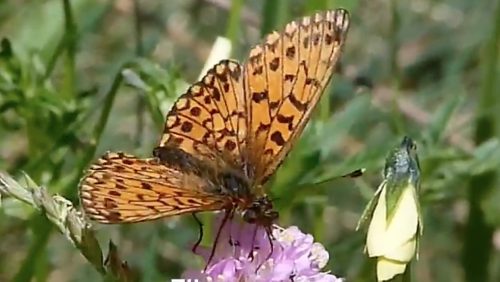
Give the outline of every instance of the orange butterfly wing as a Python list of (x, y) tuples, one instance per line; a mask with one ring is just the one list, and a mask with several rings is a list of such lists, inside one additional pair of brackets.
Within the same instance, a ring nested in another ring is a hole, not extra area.
[(201, 81), (191, 86), (185, 94), (181, 95), (167, 115), (164, 132), (160, 141), (159, 147), (174, 146), (200, 158), (207, 158), (212, 161), (221, 159), (234, 168), (239, 168), (243, 166), (246, 149), (245, 139), (247, 134), (246, 127), (246, 110), (244, 98), (241, 66), (237, 62), (229, 60), (223, 60), (210, 69)]
[(303, 130), (309, 119), (312, 111), (319, 100), (332, 75), (344, 44), (349, 24), (348, 12), (341, 9), (316, 14), (287, 24), (283, 32), (279, 33), (275, 32), (268, 35), (265, 41), (251, 50), (248, 61), (245, 65), (245, 89), (247, 104), (247, 146), (252, 153), (249, 161), (253, 166), (255, 183), (262, 184), (272, 175), (283, 160)]
[(202, 177), (193, 169), (182, 168), (182, 163), (177, 167), (172, 165), (168, 166), (159, 163), (158, 159), (141, 159), (121, 153), (107, 153), (94, 164), (90, 168), (80, 185), (80, 196), (81, 202), (89, 218), (104, 223), (138, 222), (191, 212), (220, 210), (227, 203), (225, 199), (209, 191), (215, 187), (208, 181), (209, 177)]

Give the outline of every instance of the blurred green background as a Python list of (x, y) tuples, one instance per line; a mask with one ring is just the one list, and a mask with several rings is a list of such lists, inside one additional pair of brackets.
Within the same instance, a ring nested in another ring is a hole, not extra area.
[[(83, 171), (91, 161), (107, 150), (124, 151), (147, 158), (159, 140), (164, 116), (173, 102), (198, 76), (217, 36), (227, 36), (233, 44), (232, 58), (244, 60), (249, 49), (267, 33), (295, 18), (328, 8), (344, 7), (351, 12), (351, 26), (341, 65), (307, 129), (269, 186), (281, 215), (280, 226), (296, 225), (325, 245), (330, 254), (329, 270), (351, 281), (374, 281), (374, 266), (363, 254), (364, 233), (354, 231), (358, 218), (380, 181), (385, 154), (407, 134), (416, 140), (422, 168), (421, 198), (425, 226), (420, 248), (420, 260), (412, 266), (415, 281), (500, 281), (500, 191), (498, 175), (500, 171), (500, 65), (500, 1), (443, 0), (301, 1), (270, 0), (266, 1), (218, 0), (136, 1), (131, 0), (103, 1), (74, 0), (28, 1), (0, 1), (0, 169), (20, 178), (22, 170), (54, 194), (61, 194), (77, 204), (77, 185)], [(78, 251), (33, 208), (12, 198), (3, 196), (0, 209), (0, 281), (96, 281), (100, 276)], [(118, 226), (94, 225), (100, 242), (106, 253), (109, 238), (116, 244), (121, 258), (126, 260), (141, 281), (159, 281), (179, 277), (184, 269), (203, 265), (189, 251), (197, 236), (197, 227), (190, 215), (155, 222)], [(361, 167), (368, 168), (365, 176), (359, 179), (333, 181), (320, 185), (312, 184)], [(209, 225), (211, 214), (202, 218)]]

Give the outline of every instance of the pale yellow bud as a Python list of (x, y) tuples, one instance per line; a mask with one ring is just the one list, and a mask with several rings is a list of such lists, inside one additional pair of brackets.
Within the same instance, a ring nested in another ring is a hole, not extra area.
[(383, 281), (391, 279), (396, 275), (404, 272), (407, 264), (414, 257), (416, 250), (416, 241), (419, 223), (419, 212), (417, 206), (417, 199), (415, 193), (415, 187), (410, 184), (404, 187), (397, 203), (389, 218), (387, 215), (386, 192), (386, 182), (384, 181), (379, 188), (381, 190), (368, 230), (366, 247), (369, 257), (377, 257), (377, 275), (378, 281)]

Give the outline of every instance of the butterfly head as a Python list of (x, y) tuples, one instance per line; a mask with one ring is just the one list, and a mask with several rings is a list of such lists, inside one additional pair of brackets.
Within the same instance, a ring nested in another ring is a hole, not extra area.
[(274, 222), (274, 221), (278, 219), (278, 212), (273, 210), (272, 201), (266, 196), (258, 198), (251, 203), (250, 206), (245, 209), (242, 214), (243, 220), (249, 223), (256, 223), (263, 226), (271, 226)]

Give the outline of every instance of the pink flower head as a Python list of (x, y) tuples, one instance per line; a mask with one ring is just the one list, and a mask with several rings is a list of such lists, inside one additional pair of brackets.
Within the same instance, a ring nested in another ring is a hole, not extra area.
[[(184, 278), (199, 279), (199, 281), (229, 282), (238, 281), (274, 282), (281, 281), (312, 281), (339, 282), (343, 280), (321, 270), (328, 262), (329, 254), (320, 243), (315, 243), (311, 235), (303, 233), (295, 226), (284, 229), (278, 226), (274, 225), (272, 229), (272, 238), (269, 237), (264, 228), (236, 220), (232, 220), (225, 224), (216, 247), (215, 255), (209, 263), (204, 271), (191, 270), (184, 273)], [(203, 257), (205, 261), (209, 259), (212, 249), (200, 246), (195, 253)], [(221, 217), (219, 217), (215, 232), (220, 227)], [(252, 250), (253, 257), (248, 256)], [(272, 253), (270, 241), (272, 241)]]

